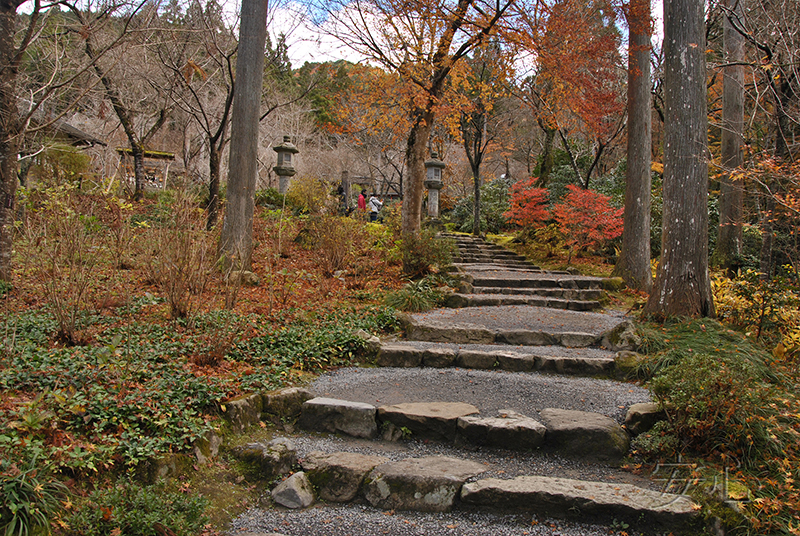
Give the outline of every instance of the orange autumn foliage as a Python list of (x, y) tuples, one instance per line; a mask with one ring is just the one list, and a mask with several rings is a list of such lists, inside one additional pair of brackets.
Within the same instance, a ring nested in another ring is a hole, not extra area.
[(553, 215), (559, 225), (559, 229), (570, 247), (571, 253), (575, 248), (579, 250), (594, 246), (604, 241), (619, 237), (623, 230), (623, 219), (624, 208), (614, 209), (610, 204), (610, 200), (608, 196), (580, 188), (574, 185), (568, 185), (569, 192), (562, 202), (553, 207)]

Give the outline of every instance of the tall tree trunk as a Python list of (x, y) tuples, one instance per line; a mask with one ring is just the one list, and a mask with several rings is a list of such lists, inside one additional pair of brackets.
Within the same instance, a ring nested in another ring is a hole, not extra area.
[(665, 35), (664, 40), (665, 75), (665, 119), (663, 211), (663, 230), (661, 256), (655, 281), (644, 311), (657, 316), (711, 316), (715, 314), (708, 269), (708, 223), (707, 124), (704, 4), (703, 0), (666, 0), (664, 4)]
[(209, 196), (207, 206), (207, 218), (206, 227), (208, 231), (213, 230), (217, 223), (219, 208), (220, 171), (221, 165), (221, 150), (217, 148), (215, 144), (210, 144), (209, 159)]
[(628, 24), (630, 31), (628, 78), (627, 113), (628, 118), (627, 161), (624, 224), (621, 252), (613, 273), (624, 280), (628, 287), (648, 292), (652, 289), (652, 273), (650, 264), (651, 192), (651, 148), (652, 116), (650, 95), (651, 83), (650, 77), (651, 19), (650, 0), (631, 0)]
[(537, 122), (543, 131), (545, 136), (543, 146), (543, 150), (540, 158), (539, 169), (539, 174), (537, 187), (546, 188), (551, 174), (554, 167), (553, 145), (555, 140), (556, 129), (546, 126), (540, 118)]
[(414, 119), (407, 142), (406, 158), (408, 166), (408, 175), (403, 187), (402, 220), (401, 230), (403, 235), (419, 235), (421, 222), (423, 189), (426, 171), (424, 164), (428, 156), (427, 144), (429, 140), (433, 122), (435, 116), (431, 105), (428, 110), (418, 110), (415, 114)]
[(16, 10), (18, 3), (3, 1), (0, 5), (0, 281), (10, 282), (12, 278), (12, 255), (16, 194), (18, 183), (17, 165), (20, 129), (16, 96), (17, 59), (14, 41), (17, 15)]
[(252, 265), (252, 241), (255, 185), (257, 176), (258, 131), (264, 64), (264, 50), (266, 39), (267, 0), (243, 0), (241, 10), (241, 24), (232, 114), (227, 205), (220, 240), (220, 252), (226, 262), (239, 269), (250, 269)]
[(480, 193), (481, 179), (478, 172), (473, 171), (473, 184), (474, 194), (473, 217), (473, 235), (479, 236), (481, 232), (480, 216), (481, 204), (481, 197)]
[(720, 221), (714, 262), (726, 269), (731, 277), (735, 276), (739, 265), (742, 252), (743, 232), (743, 180), (737, 178), (737, 171), (743, 163), (744, 95), (744, 38), (732, 25), (729, 17), (743, 14), (742, 0), (726, 0), (726, 4), (731, 13), (723, 18), (724, 61), (727, 65), (723, 68), (723, 92), (721, 154), (722, 175), (720, 187), (719, 214)]

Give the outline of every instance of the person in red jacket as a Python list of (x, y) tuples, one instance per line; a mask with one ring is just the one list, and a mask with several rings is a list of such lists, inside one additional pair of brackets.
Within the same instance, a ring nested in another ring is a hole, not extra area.
[(358, 198), (358, 209), (363, 212), (366, 212), (367, 206), (367, 200), (366, 195), (367, 191), (363, 188)]

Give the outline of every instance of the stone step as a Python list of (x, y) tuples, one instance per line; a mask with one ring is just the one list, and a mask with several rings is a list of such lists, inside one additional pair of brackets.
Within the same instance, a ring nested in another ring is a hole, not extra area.
[(602, 290), (602, 278), (553, 275), (549, 272), (534, 273), (504, 272), (499, 271), (494, 274), (484, 272), (478, 276), (466, 277), (462, 279), (475, 288), (487, 287), (498, 288), (552, 289), (597, 290)]
[(481, 306), (452, 309), (441, 309), (410, 315), (399, 315), (407, 340), (420, 341), (471, 344), (500, 344), (533, 346), (558, 345), (569, 347), (581, 347), (600, 346), (613, 351), (634, 349), (638, 341), (632, 325), (621, 316), (608, 314), (572, 311), (524, 305), (503, 305), (499, 306)]
[(320, 499), (333, 503), (347, 503), (364, 500), (374, 507), (387, 512), (417, 511), (444, 514), (460, 508), (501, 512), (524, 512), (551, 517), (610, 523), (625, 524), (632, 529), (650, 532), (697, 533), (703, 530), (699, 508), (688, 496), (662, 492), (626, 483), (564, 478), (529, 474), (508, 478), (486, 476), (496, 469), (492, 464), (444, 455), (409, 457), (394, 460), (383, 457), (344, 451), (312, 451), (300, 457), (303, 471), (295, 473), (275, 487), (270, 494), (276, 503), (299, 512), (284, 512), (283, 518), (297, 515)]
[(456, 367), (487, 370), (502, 370), (512, 372), (543, 372), (583, 376), (614, 376), (616, 369), (616, 354), (607, 350), (548, 346), (531, 347), (496, 345), (453, 345), (433, 343), (407, 342), (382, 343), (375, 363), (381, 367), (426, 367), (439, 368)]
[(699, 528), (698, 506), (688, 496), (657, 492), (622, 483), (616, 484), (540, 476), (521, 476), (514, 479), (506, 480), (491, 478), (465, 484), (462, 488), (460, 498), (464, 503), (478, 507), (488, 507), (504, 510), (524, 511), (552, 515), (555, 510), (563, 515), (610, 522), (623, 520), (636, 529), (643, 528), (655, 529), (659, 531), (687, 531), (694, 527)]
[(556, 287), (532, 288), (526, 287), (491, 286), (487, 287), (473, 286), (473, 294), (498, 294), (522, 296), (535, 296), (554, 297), (572, 300), (589, 301), (598, 301), (603, 297), (604, 293), (602, 289), (593, 288), (583, 289)]
[(602, 305), (599, 301), (593, 300), (566, 299), (562, 298), (533, 295), (523, 295), (494, 293), (484, 294), (471, 294), (453, 293), (448, 295), (444, 303), (444, 307), (453, 308), (478, 307), (513, 305), (524, 305), (536, 307), (568, 310), (575, 311), (592, 311), (600, 309)]
[(523, 270), (533, 272), (543, 272), (539, 266), (527, 261), (513, 261), (509, 260), (500, 262), (496, 262), (490, 259), (476, 260), (478, 259), (464, 260), (460, 258), (455, 258), (452, 263), (456, 272), (462, 273), (471, 271), (476, 267), (490, 267), (495, 270), (500, 269), (508, 269)]
[(316, 397), (304, 403), (298, 425), (306, 431), (343, 433), (352, 437), (376, 439), (380, 430), (384, 440), (398, 440), (405, 435), (428, 440), (480, 445), (501, 446), (513, 450), (541, 448), (569, 458), (617, 463), (627, 454), (631, 442), (627, 433), (614, 419), (597, 413), (546, 407), (538, 412), (542, 422), (509, 409), (499, 411), (495, 417), (483, 417), (476, 406), (457, 402), (415, 402), (376, 407), (370, 404), (322, 397)]

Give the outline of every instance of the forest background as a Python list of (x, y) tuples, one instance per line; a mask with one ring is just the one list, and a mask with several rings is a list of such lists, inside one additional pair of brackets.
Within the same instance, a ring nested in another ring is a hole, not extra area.
[[(232, 174), (230, 152), (239, 50), (238, 28), (217, 2), (41, 3), (17, 13), (17, 2), (3, 3), (1, 16), (2, 186), (0, 257), (4, 319), (2, 370), (4, 426), (0, 439), (4, 485), (39, 506), (26, 515), (14, 501), (1, 504), (5, 530), (60, 521), (62, 530), (83, 521), (68, 518), (72, 503), (58, 482), (88, 497), (87, 482), (114, 478), (158, 454), (184, 450), (213, 424), (221, 400), (250, 389), (297, 383), (309, 371), (345, 363), (359, 354), (360, 342), (333, 327), (393, 329), (393, 310), (382, 299), (409, 277), (419, 279), (446, 262), (448, 248), (422, 227), (424, 162), (434, 151), (445, 164), (439, 210), (447, 229), (480, 234), (516, 233), (512, 246), (552, 266), (576, 265), (603, 276), (615, 268), (628, 285), (616, 305), (646, 309), (665, 324), (649, 338), (655, 361), (641, 366), (642, 379), (654, 379), (659, 400), (677, 411), (661, 441), (645, 450), (734, 460), (751, 501), (742, 526), (754, 531), (798, 531), (796, 361), (800, 347), (798, 300), (798, 55), (796, 2), (667, 3), (666, 8), (697, 14), (695, 32), (684, 45), (700, 68), (699, 93), (669, 96), (690, 84), (670, 82), (670, 51), (651, 47), (649, 2), (622, 4), (565, 0), (551, 3), (457, 3), (463, 13), (446, 3), (386, 2), (316, 6), (311, 11), (338, 41), (370, 61), (290, 64), (286, 35), (266, 39), (256, 105), (254, 217), (248, 266), (221, 263), (218, 250)], [(675, 102), (689, 106), (696, 144), (685, 151), (695, 182), (678, 188), (692, 203), (668, 193), (678, 158), (668, 155)], [(335, 190), (344, 177), (389, 199), (383, 227), (339, 215), (342, 203)], [(686, 311), (666, 310), (644, 299), (678, 290), (676, 283), (653, 284), (652, 258), (690, 281)], [(278, 190), (275, 147), (286, 135), (299, 150), (294, 177), (284, 197)], [(429, 275), (389, 301), (400, 309), (435, 298), (448, 281)], [(730, 327), (740, 329), (754, 347), (736, 341), (733, 356), (746, 354), (745, 365), (719, 356)], [(174, 156), (164, 185), (144, 159)], [(670, 325), (674, 314), (720, 318), (726, 325), (707, 320)], [(690, 349), (710, 329), (718, 339), (701, 353)], [(183, 388), (159, 398), (165, 379)], [(243, 267), (256, 274), (262, 285), (249, 288)], [(678, 244), (686, 250), (682, 258), (665, 263)], [(669, 229), (672, 221), (693, 222), (694, 228)], [(283, 6), (270, 5), (268, 28)], [(120, 153), (130, 156), (131, 169), (121, 167)], [(757, 449), (735, 441), (743, 433)], [(619, 237), (621, 218), (629, 233)]]

